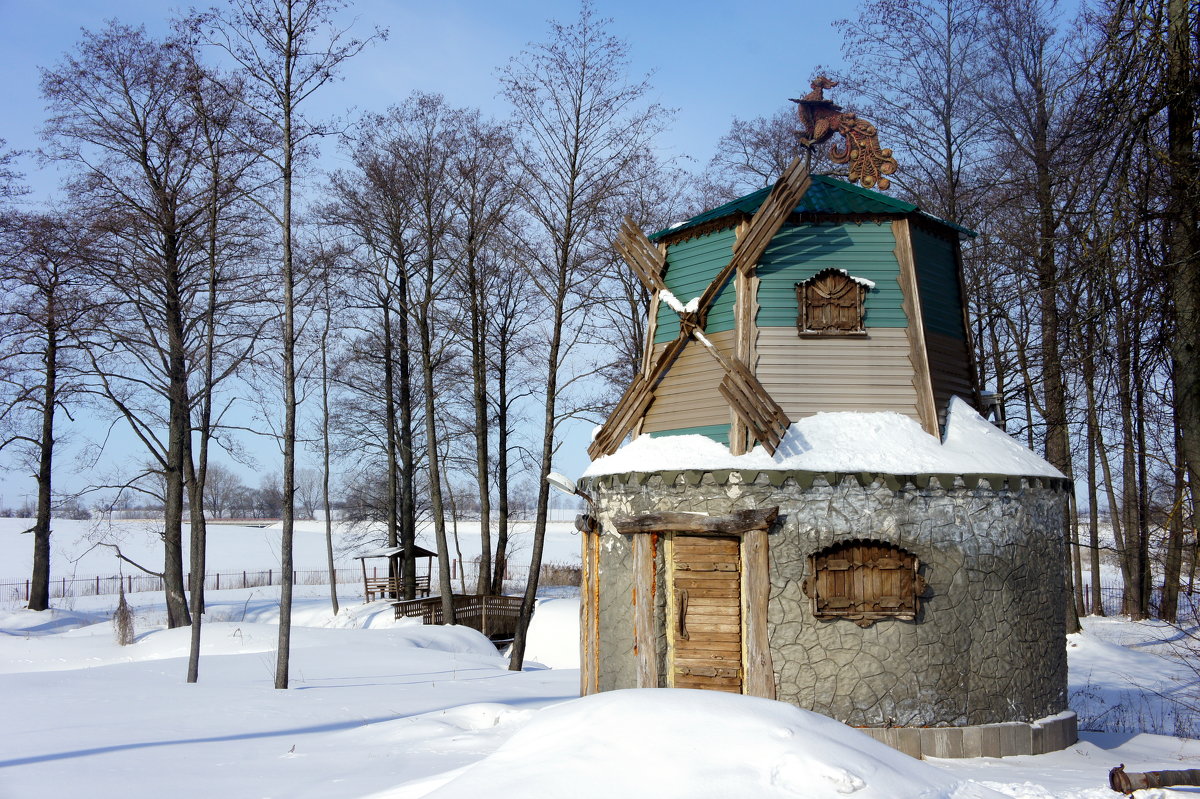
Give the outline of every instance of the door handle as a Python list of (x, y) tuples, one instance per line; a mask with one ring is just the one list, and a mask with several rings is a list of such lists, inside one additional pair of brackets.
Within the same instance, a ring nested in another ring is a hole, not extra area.
[(689, 640), (690, 638), (686, 625), (686, 617), (688, 605), (688, 591), (684, 589), (678, 592), (678, 603), (679, 607), (678, 626), (678, 633), (680, 638), (684, 640)]

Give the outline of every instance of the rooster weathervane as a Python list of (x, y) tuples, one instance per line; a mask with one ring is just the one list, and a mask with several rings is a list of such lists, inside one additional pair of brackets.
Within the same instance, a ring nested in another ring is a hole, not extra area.
[(896, 173), (898, 165), (890, 149), (880, 147), (876, 128), (872, 123), (849, 112), (824, 97), (824, 89), (836, 87), (838, 83), (821, 74), (810, 83), (812, 91), (802, 98), (790, 100), (798, 104), (798, 116), (805, 129), (800, 132), (801, 142), (807, 149), (826, 141), (836, 132), (844, 137), (844, 146), (831, 145), (829, 152), (830, 160), (838, 164), (849, 164), (849, 180), (860, 184), (866, 188), (888, 189), (891, 181), (885, 176)]

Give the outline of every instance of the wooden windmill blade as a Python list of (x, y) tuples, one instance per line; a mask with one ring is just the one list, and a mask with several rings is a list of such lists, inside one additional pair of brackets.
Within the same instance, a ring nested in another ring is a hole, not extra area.
[(769, 195), (751, 218), (747, 232), (734, 246), (733, 257), (709, 285), (700, 297), (698, 315), (703, 318), (723, 287), (735, 270), (746, 271), (755, 265), (770, 242), (809, 188), (811, 181), (808, 170), (800, 158), (795, 158), (777, 182)]
[(773, 455), (790, 425), (787, 415), (752, 372), (740, 361), (724, 357), (702, 333), (696, 331), (692, 334), (720, 364), (726, 375), (718, 386), (718, 391), (755, 438)]
[(650, 242), (643, 232), (630, 217), (626, 215), (614, 244), (615, 249), (630, 266), (646, 288), (651, 292), (662, 291), (667, 288), (662, 276), (666, 258), (661, 251)]
[(654, 398), (654, 391), (690, 339), (683, 335), (668, 344), (648, 376), (636, 375), (588, 448), (589, 456), (594, 460), (602, 455), (612, 454), (645, 413)]
[(766, 448), (769, 454), (774, 455), (790, 425), (790, 421), (786, 414), (747, 367), (739, 361), (730, 361), (731, 366), (718, 389), (742, 422), (746, 425), (752, 436)]

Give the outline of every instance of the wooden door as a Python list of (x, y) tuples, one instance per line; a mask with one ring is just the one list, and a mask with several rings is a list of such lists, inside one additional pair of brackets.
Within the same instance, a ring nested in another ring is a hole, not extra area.
[(693, 536), (676, 534), (673, 541), (671, 570), (673, 595), (672, 654), (672, 686), (682, 688), (697, 688), (741, 693), (743, 688), (740, 539), (731, 537)]

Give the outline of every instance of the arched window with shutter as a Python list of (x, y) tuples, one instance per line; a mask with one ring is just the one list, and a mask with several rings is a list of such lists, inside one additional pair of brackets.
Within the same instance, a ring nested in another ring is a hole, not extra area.
[(798, 307), (797, 325), (800, 335), (820, 335), (827, 336), (850, 335), (865, 335), (865, 301), (868, 289), (868, 281), (856, 279), (843, 269), (829, 268), (800, 283), (795, 284)]
[(814, 616), (819, 619), (851, 619), (864, 628), (881, 619), (915, 620), (920, 609), (920, 597), (926, 592), (926, 583), (919, 573), (920, 562), (915, 555), (894, 545), (880, 541), (852, 540), (833, 545), (810, 556), (810, 575), (804, 582), (804, 591), (810, 597)]

